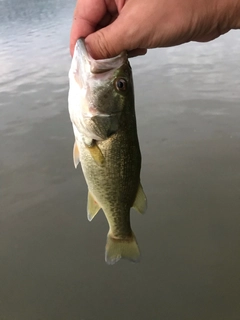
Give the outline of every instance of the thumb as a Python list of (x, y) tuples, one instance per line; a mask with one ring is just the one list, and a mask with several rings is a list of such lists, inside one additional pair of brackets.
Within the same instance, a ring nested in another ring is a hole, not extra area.
[(132, 50), (131, 46), (129, 47), (128, 43), (129, 35), (128, 37), (129, 32), (124, 26), (119, 17), (115, 21), (107, 26), (91, 34), (86, 37), (85, 42), (87, 49), (91, 56), (95, 59), (101, 59), (110, 58), (119, 55), (122, 51), (127, 50)]

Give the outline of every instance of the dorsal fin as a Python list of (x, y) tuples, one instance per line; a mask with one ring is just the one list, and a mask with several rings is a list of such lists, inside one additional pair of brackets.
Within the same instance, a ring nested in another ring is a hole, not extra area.
[(144, 214), (146, 212), (147, 206), (147, 199), (142, 187), (141, 183), (139, 183), (139, 185), (136, 197), (134, 203), (132, 207), (137, 211), (142, 214)]

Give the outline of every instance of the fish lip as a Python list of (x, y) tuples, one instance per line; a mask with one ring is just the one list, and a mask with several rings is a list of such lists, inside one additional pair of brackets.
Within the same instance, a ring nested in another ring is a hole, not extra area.
[(84, 62), (88, 64), (89, 66), (90, 71), (92, 74), (96, 74), (103, 73), (109, 71), (113, 69), (119, 68), (124, 64), (126, 63), (128, 59), (126, 51), (124, 51), (120, 54), (112, 58), (103, 59), (99, 59), (97, 60), (92, 57), (91, 56), (88, 52), (85, 43), (85, 38), (81, 38), (77, 40), (76, 45), (76, 50), (81, 57), (83, 58)]

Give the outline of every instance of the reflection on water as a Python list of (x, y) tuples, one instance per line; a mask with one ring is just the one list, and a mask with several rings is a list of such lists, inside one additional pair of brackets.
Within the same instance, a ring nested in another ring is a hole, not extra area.
[(152, 50), (147, 56), (133, 59), (132, 64), (135, 77), (136, 109), (138, 120), (138, 129), (143, 159), (142, 180), (149, 204), (148, 212), (144, 219), (133, 213), (131, 217), (142, 252), (142, 262), (136, 265), (122, 261), (112, 268), (105, 265), (103, 254), (107, 224), (102, 213), (96, 216), (94, 224), (88, 222), (86, 215), (86, 186), (80, 170), (75, 172), (72, 162), (72, 145), (73, 137), (67, 109), (68, 71), (70, 60), (68, 53), (68, 38), (75, 1), (53, 0), (0, 0), (0, 64), (1, 68), (0, 87), (0, 258), (0, 319), (8, 320), (37, 319), (50, 320), (57, 319), (112, 320), (114, 313), (114, 319), (157, 319), (234, 320), (240, 317), (239, 295), (240, 241), (240, 143), (239, 121), (240, 117), (239, 63), (240, 55), (239, 32), (232, 32), (208, 44), (189, 44), (175, 48)]

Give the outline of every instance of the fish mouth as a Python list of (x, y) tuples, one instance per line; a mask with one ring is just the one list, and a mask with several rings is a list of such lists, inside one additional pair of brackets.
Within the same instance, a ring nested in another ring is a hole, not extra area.
[(80, 68), (85, 70), (81, 70), (81, 73), (89, 71), (93, 74), (99, 74), (107, 72), (113, 69), (115, 69), (120, 68), (123, 64), (127, 62), (128, 57), (126, 52), (123, 52), (117, 56), (112, 58), (95, 60), (95, 59), (91, 57), (87, 50), (85, 43), (85, 39), (83, 38), (79, 38), (76, 43), (75, 50), (77, 54), (81, 61)]

